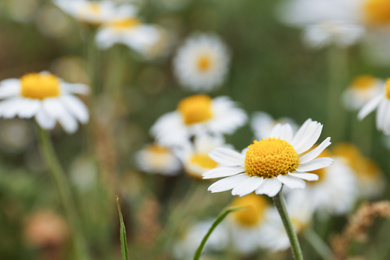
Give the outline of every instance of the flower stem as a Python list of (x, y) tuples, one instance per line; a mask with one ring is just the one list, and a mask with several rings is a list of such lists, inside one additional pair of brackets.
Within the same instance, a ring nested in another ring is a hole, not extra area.
[(80, 260), (85, 260), (89, 259), (86, 244), (82, 233), (80, 221), (76, 212), (75, 206), (71, 196), (71, 192), (66, 178), (62, 168), (61, 167), (56, 156), (52, 143), (48, 135), (47, 131), (39, 127), (39, 131), (40, 143), (44, 158), (56, 183), (59, 194), (68, 220), (72, 230), (75, 254), (75, 259)]
[(302, 253), (297, 236), (293, 228), (290, 218), (289, 218), (284, 198), (281, 190), (277, 195), (273, 197), (273, 200), (276, 207), (281, 218), (288, 236), (290, 242), (293, 255), (294, 259), (297, 260), (303, 260), (303, 256)]

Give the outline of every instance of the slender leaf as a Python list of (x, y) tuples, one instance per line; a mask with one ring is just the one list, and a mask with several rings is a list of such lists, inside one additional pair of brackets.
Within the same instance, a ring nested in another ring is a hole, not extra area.
[(120, 237), (121, 247), (122, 259), (124, 260), (128, 260), (128, 250), (126, 234), (126, 229), (124, 224), (123, 217), (121, 210), (121, 208), (119, 203), (119, 199), (117, 196), (117, 205), (119, 217), (120, 223)]
[(195, 253), (193, 260), (199, 260), (200, 257), (204, 247), (208, 239), (214, 230), (223, 220), (229, 213), (246, 208), (244, 207), (228, 207), (230, 208), (226, 208), (216, 219), (202, 240), (200, 244)]

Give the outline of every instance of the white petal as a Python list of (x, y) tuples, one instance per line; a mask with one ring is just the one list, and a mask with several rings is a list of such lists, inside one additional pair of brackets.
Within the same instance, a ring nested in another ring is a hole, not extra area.
[(78, 126), (77, 122), (73, 116), (69, 114), (69, 113), (64, 107), (60, 101), (56, 98), (48, 98), (42, 101), (44, 110), (52, 117), (58, 120), (63, 127), (66, 132), (68, 133), (72, 133), (76, 131)]
[(293, 173), (288, 173), (288, 175), (299, 178), (304, 180), (311, 181), (317, 181), (319, 179), (318, 175), (311, 173), (305, 173), (295, 172)]
[(321, 154), (323, 150), (331, 144), (330, 139), (330, 137), (328, 137), (317, 147), (311, 151), (301, 157), (299, 161), (300, 161), (301, 164), (305, 163), (312, 160)]
[(36, 114), (35, 118), (37, 122), (43, 129), (47, 129), (48, 130), (53, 129), (56, 123), (56, 120), (48, 114), (46, 112), (43, 108), (40, 108), (39, 112)]
[(242, 154), (237, 152), (232, 149), (220, 147), (214, 149), (213, 150), (209, 155), (213, 160), (223, 165), (230, 166), (240, 166), (244, 165), (245, 158)]
[(324, 157), (320, 157), (303, 164), (299, 165), (296, 171), (301, 172), (305, 172), (312, 171), (326, 167), (332, 164), (334, 160), (332, 158)]
[(383, 128), (385, 116), (386, 110), (386, 101), (382, 101), (379, 105), (377, 110), (376, 119), (376, 125), (379, 130), (382, 130)]
[(273, 128), (271, 132), (270, 137), (279, 138), (283, 140), (290, 141), (291, 141), (293, 133), (291, 126), (288, 124), (281, 124), (279, 123)]
[(374, 110), (379, 104), (382, 100), (383, 99), (383, 95), (379, 95), (372, 99), (366, 104), (364, 105), (358, 114), (358, 119), (361, 120)]
[(262, 184), (264, 179), (261, 177), (253, 176), (243, 181), (236, 186), (235, 187), (232, 191), (232, 195), (237, 195), (241, 196), (241, 197), (253, 192), (254, 191)]
[(296, 145), (293, 145), (297, 153), (300, 154), (306, 151), (312, 147), (317, 141), (321, 133), (323, 125), (315, 121), (311, 123), (310, 123), (307, 128), (304, 136), (299, 140), (295, 140), (297, 141)]
[(274, 178), (270, 179), (264, 179), (263, 183), (255, 190), (256, 194), (264, 194), (270, 196), (268, 197), (273, 197), (281, 190), (282, 184), (277, 178)]
[(20, 88), (21, 88), (19, 79), (7, 79), (0, 82), (0, 99), (7, 98), (18, 95), (20, 92)]
[(383, 126), (382, 130), (386, 133), (388, 133), (390, 130), (390, 103), (388, 100), (386, 103), (386, 110), (385, 115), (383, 119), (384, 123), (383, 121)]
[(19, 117), (24, 118), (30, 118), (37, 114), (38, 112), (41, 108), (41, 102), (40, 100), (32, 99), (23, 99), (23, 101), (20, 108), (19, 109), (18, 113)]
[(70, 111), (80, 122), (84, 123), (88, 122), (89, 118), (89, 115), (88, 110), (84, 103), (77, 98), (77, 97), (70, 95), (65, 95), (61, 97), (61, 100), (66, 107), (68, 111)]
[(14, 97), (16, 98), (11, 98), (0, 102), (0, 115), (6, 118), (11, 118), (16, 117), (20, 109), (23, 105), (23, 99), (18, 97)]
[(89, 87), (86, 85), (78, 83), (71, 83), (61, 82), (61, 84), (60, 86), (64, 94), (70, 93), (79, 94), (84, 94), (84, 95), (89, 93)]
[(309, 125), (313, 122), (311, 119), (307, 119), (301, 127), (299, 128), (292, 141), (292, 145), (295, 147), (297, 145), (298, 141), (302, 139), (305, 135)]
[(251, 178), (245, 173), (241, 173), (243, 174), (239, 174), (225, 178), (222, 179), (217, 181), (210, 186), (209, 186), (208, 190), (214, 193), (215, 192), (220, 192), (232, 189), (243, 181), (249, 178)]
[(277, 177), (279, 181), (286, 185), (288, 187), (292, 189), (301, 189), (305, 188), (306, 184), (304, 180), (302, 180), (302, 179), (287, 175), (280, 175)]
[(236, 174), (241, 173), (245, 170), (244, 169), (243, 167), (219, 167), (214, 169), (213, 169), (204, 173), (203, 175), (203, 179), (209, 179), (222, 177), (231, 176)]

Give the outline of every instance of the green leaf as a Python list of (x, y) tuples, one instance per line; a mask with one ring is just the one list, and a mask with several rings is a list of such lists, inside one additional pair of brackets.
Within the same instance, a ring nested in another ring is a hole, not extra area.
[(208, 239), (214, 230), (223, 220), (229, 213), (246, 208), (244, 207), (228, 207), (230, 208), (226, 208), (216, 219), (213, 223), (212, 225), (205, 236), (204, 237), (201, 242), (195, 253), (193, 260), (199, 260), (200, 257), (204, 247)]
[(119, 199), (117, 196), (117, 205), (119, 217), (120, 223), (120, 237), (121, 247), (122, 259), (124, 260), (128, 260), (128, 250), (126, 234), (126, 229), (124, 223), (120, 205), (119, 203)]

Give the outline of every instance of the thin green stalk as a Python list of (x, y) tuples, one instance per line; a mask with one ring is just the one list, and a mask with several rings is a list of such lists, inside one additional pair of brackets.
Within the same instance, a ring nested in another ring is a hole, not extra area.
[(346, 113), (345, 109), (342, 105), (341, 98), (342, 93), (345, 88), (347, 84), (348, 70), (348, 62), (347, 49), (335, 46), (331, 46), (328, 51), (328, 73), (329, 83), (328, 90), (327, 113), (327, 128), (330, 132), (329, 135), (332, 136), (332, 140), (338, 142), (344, 140), (345, 136), (346, 126)]
[(297, 236), (293, 228), (290, 218), (289, 218), (284, 198), (281, 190), (277, 195), (273, 197), (273, 200), (276, 207), (282, 220), (290, 242), (293, 255), (294, 259), (297, 260), (303, 260), (303, 256), (302, 253)]
[(74, 247), (75, 255), (75, 259), (80, 260), (85, 260), (89, 259), (86, 244), (82, 233), (81, 224), (78, 216), (76, 210), (71, 194), (68, 182), (56, 156), (52, 143), (48, 135), (47, 131), (39, 127), (39, 131), (40, 143), (44, 158), (49, 168), (53, 178), (55, 181), (60, 197), (62, 203), (70, 225), (72, 230), (73, 236)]
[(303, 234), (306, 240), (317, 252), (324, 260), (332, 259), (333, 254), (332, 253), (331, 249), (329, 247), (315, 231), (311, 228), (307, 228), (304, 232)]
[(119, 218), (120, 224), (120, 235), (121, 247), (122, 259), (124, 260), (128, 260), (128, 251), (127, 240), (125, 224), (124, 225), (123, 217), (119, 201), (119, 199), (117, 196), (117, 205)]

